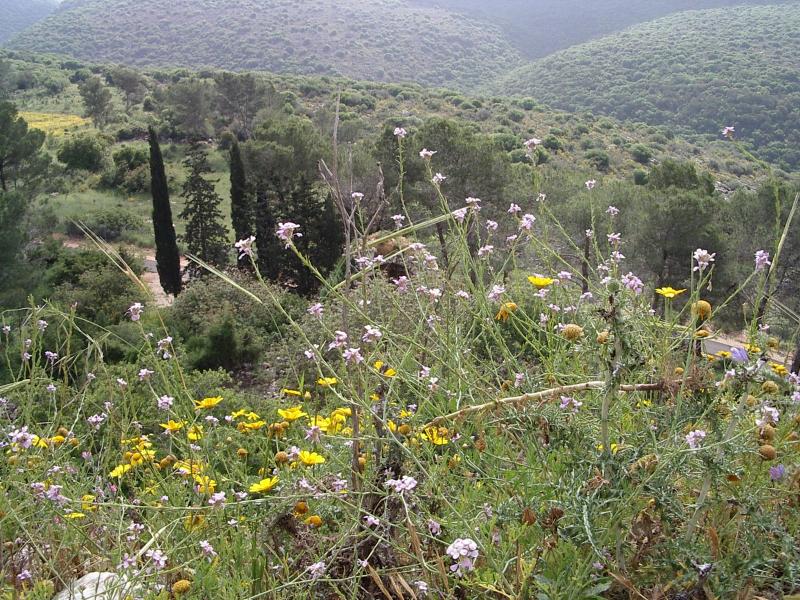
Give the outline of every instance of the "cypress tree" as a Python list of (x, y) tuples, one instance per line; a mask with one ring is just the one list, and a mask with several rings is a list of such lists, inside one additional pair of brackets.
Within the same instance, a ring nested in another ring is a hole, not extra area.
[[(231, 220), (236, 240), (246, 239), (254, 234), (254, 208), (251, 196), (248, 192), (245, 169), (240, 149), (238, 142), (234, 142), (230, 152), (231, 211)], [(246, 255), (238, 258), (239, 268), (247, 268), (250, 264), (250, 260)]]
[(290, 252), (283, 248), (275, 234), (277, 223), (268, 194), (262, 187), (256, 191), (255, 221), (256, 233), (257, 265), (261, 276), (270, 281), (277, 281), (282, 271), (282, 266), (286, 260), (286, 254)]
[(169, 194), (163, 159), (155, 130), (150, 126), (149, 133), (151, 186), (153, 203), (153, 220), (156, 248), (156, 257), (157, 269), (161, 285), (165, 293), (177, 296), (181, 290), (182, 284), (180, 266), (180, 258), (169, 199)]
[[(222, 266), (226, 263), (229, 250), (228, 232), (222, 223), (223, 218), (220, 206), (222, 199), (215, 191), (213, 183), (203, 176), (211, 171), (208, 164), (207, 155), (201, 146), (195, 144), (191, 148), (184, 164), (190, 171), (182, 190), (182, 196), (185, 200), (185, 205), (180, 217), (187, 220), (185, 233), (182, 237), (190, 253), (215, 266)], [(202, 273), (202, 269), (195, 267), (191, 269), (192, 275), (196, 276)]]

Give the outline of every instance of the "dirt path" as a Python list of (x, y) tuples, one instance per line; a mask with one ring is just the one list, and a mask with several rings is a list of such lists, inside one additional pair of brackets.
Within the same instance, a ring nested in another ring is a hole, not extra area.
[[(144, 265), (144, 270), (140, 277), (143, 283), (145, 283), (153, 295), (155, 305), (161, 307), (171, 306), (174, 301), (174, 297), (166, 294), (163, 290), (160, 284), (155, 256), (152, 250), (144, 250), (135, 246), (127, 246), (125, 249), (143, 261)], [(87, 249), (93, 247), (87, 240), (78, 238), (65, 238), (62, 242), (64, 247), (76, 249), (81, 248)], [(182, 256), (180, 262), (182, 271), (188, 266), (188, 260)]]

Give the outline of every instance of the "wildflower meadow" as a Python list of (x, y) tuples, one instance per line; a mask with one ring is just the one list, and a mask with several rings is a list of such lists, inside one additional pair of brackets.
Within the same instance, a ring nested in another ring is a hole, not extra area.
[[(187, 348), (176, 342), (150, 292), (117, 251), (99, 238), (92, 240), (137, 286), (141, 297), (128, 308), (129, 337), (95, 325), (71, 309), (48, 303), (1, 313), (0, 352), (10, 379), (0, 386), (0, 563), (4, 571), (2, 598), (78, 598), (74, 582), (93, 573), (109, 598), (284, 599), (409, 599), (788, 598), (800, 588), (800, 379), (771, 339), (767, 321), (770, 285), (798, 204), (777, 231), (778, 246), (762, 249), (725, 299), (709, 302), (718, 256), (714, 247), (686, 254), (681, 275), (652, 290), (626, 266), (625, 210), (600, 201), (594, 179), (579, 192), (589, 216), (580, 244), (555, 215), (534, 174), (528, 200), (490, 214), (481, 198), (448, 198), (442, 188), (449, 174), (437, 171), (437, 150), (405, 147), (406, 130), (397, 128), (400, 212), (387, 219), (394, 231), (375, 227), (386, 200), (344, 184), (334, 165), (321, 169), (337, 211), (329, 226), (343, 231), (345, 255), (341, 272), (324, 276), (299, 248), (308, 231), (294, 222), (278, 221), (269, 235), (316, 276), (320, 290), (300, 312), (288, 310), (277, 288), (261, 279), (253, 237), (238, 241), (239, 265), (261, 283), (257, 294), (229, 272), (193, 259), (197, 270), (234, 288), (289, 326), (268, 354), (273, 380), (261, 388), (241, 385), (222, 372), (186, 369)], [(403, 203), (402, 167), (409, 152), (424, 159), (434, 216), (420, 218)], [(750, 293), (747, 341), (716, 345), (715, 317), (745, 292)], [(106, 361), (110, 341), (127, 362)], [(542, 141), (533, 139), (525, 147), (532, 154)]]

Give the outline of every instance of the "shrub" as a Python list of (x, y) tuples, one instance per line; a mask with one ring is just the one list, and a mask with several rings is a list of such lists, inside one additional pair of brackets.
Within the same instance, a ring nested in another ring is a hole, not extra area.
[(92, 172), (99, 172), (103, 167), (107, 145), (102, 139), (97, 136), (89, 134), (81, 134), (66, 139), (62, 144), (58, 152), (57, 157), (59, 161), (65, 164), (68, 169), (73, 170), (86, 170)]

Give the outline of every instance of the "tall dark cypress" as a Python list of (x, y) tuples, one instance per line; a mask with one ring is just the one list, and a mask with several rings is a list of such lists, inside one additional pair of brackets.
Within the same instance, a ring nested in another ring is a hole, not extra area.
[[(248, 193), (245, 169), (238, 142), (234, 142), (230, 152), (231, 211), (231, 220), (237, 242), (254, 235), (254, 208), (251, 195)], [(246, 256), (239, 256), (239, 268), (247, 268), (250, 264), (250, 259)]]
[(168, 185), (162, 155), (155, 130), (151, 127), (149, 131), (151, 186), (153, 201), (153, 220), (156, 248), (156, 257), (157, 269), (161, 285), (165, 293), (176, 296), (180, 293), (182, 285), (180, 265), (180, 256), (177, 244), (177, 238), (173, 223), (169, 196)]
[(256, 200), (255, 211), (256, 246), (257, 252), (257, 266), (262, 277), (271, 281), (276, 281), (283, 270), (283, 266), (286, 260), (286, 255), (290, 252), (284, 249), (279, 240), (275, 234), (277, 221), (273, 211), (268, 193), (263, 189), (257, 189), (255, 193)]

